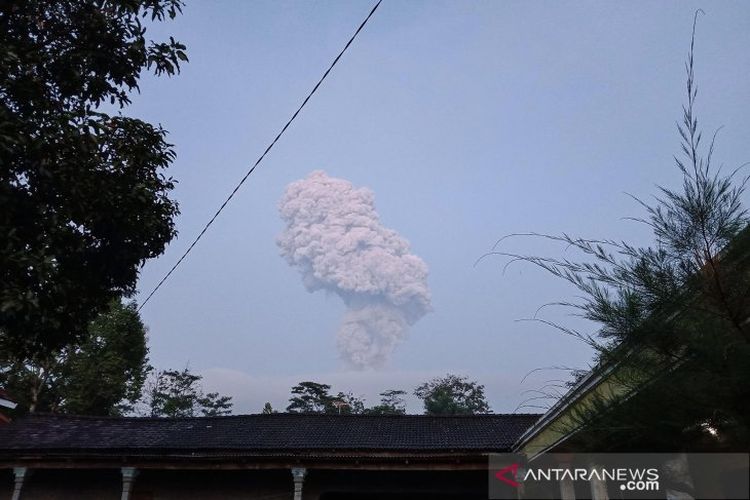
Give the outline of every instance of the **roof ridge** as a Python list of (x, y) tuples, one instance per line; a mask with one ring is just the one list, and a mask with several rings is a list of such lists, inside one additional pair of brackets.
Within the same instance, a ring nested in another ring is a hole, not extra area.
[(53, 453), (116, 453), (119, 449), (148, 453), (176, 450), (198, 451), (203, 450), (253, 450), (265, 452), (269, 450), (290, 450), (301, 453), (305, 450), (433, 450), (437, 449), (508, 450), (523, 432), (539, 419), (540, 415), (518, 414), (447, 415), (384, 415), (288, 414), (257, 414), (228, 416), (167, 418), (149, 417), (82, 416), (51, 414), (33, 414), (0, 427), (0, 454), (4, 456), (12, 450), (21, 454), (25, 450), (59, 450)]
[(38, 412), (29, 414), (21, 418), (44, 418), (94, 420), (165, 421), (188, 421), (234, 419), (251, 417), (260, 418), (273, 418), (286, 417), (299, 418), (303, 417), (347, 419), (345, 418), (402, 419), (470, 419), (520, 417), (541, 417), (543, 414), (529, 413), (503, 413), (481, 414), (453, 414), (438, 415), (416, 414), (393, 414), (383, 415), (361, 414), (347, 414), (304, 412), (284, 412), (269, 414), (258, 413), (215, 416), (171, 417), (131, 416), (103, 415), (78, 415), (59, 413)]

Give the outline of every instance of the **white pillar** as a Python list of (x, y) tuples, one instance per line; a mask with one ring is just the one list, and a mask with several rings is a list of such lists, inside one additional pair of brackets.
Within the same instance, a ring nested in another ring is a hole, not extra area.
[(121, 500), (130, 500), (131, 493), (133, 488), (134, 481), (138, 474), (138, 470), (133, 467), (121, 467), (122, 479), (122, 489)]
[(21, 492), (24, 484), (25, 479), (30, 475), (31, 471), (26, 467), (13, 467), (14, 479), (14, 487), (12, 495), (11, 500), (20, 500), (21, 496)]
[(560, 496), (561, 500), (576, 500), (575, 492), (574, 483), (570, 476), (567, 477), (563, 477), (559, 484), (560, 488)]
[(685, 453), (681, 453), (669, 460), (665, 461), (663, 465), (666, 476), (673, 488), (667, 488), (665, 492), (668, 500), (693, 500), (694, 498), (691, 493), (694, 488), (694, 484), (690, 472), (689, 462)]
[(294, 482), (294, 500), (302, 500), (302, 491), (304, 479), (307, 472), (306, 468), (300, 467), (296, 467), (291, 469), (292, 474)]
[(517, 496), (517, 500), (521, 500), (525, 498), (525, 485), (523, 479), (526, 474), (526, 468), (520, 465), (517, 470), (516, 480), (519, 484), (516, 490)]
[[(563, 500), (576, 500), (575, 489), (575, 485), (572, 477), (568, 474), (564, 474), (562, 479), (559, 481), (560, 499)], [(565, 470), (572, 470), (573, 468), (572, 464), (573, 458), (572, 454), (567, 453), (565, 454), (557, 454), (556, 457), (559, 468)]]
[[(606, 479), (603, 477), (599, 478), (595, 477), (590, 478), (591, 495), (593, 500), (609, 500)], [(596, 470), (601, 476), (602, 472), (602, 467), (595, 464), (591, 464), (589, 468), (590, 471)]]

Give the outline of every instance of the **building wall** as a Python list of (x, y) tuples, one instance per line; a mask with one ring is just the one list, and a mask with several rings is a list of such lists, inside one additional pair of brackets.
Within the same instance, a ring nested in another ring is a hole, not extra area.
[(313, 470), (308, 472), (303, 493), (305, 500), (351, 500), (360, 499), (366, 500), (383, 498), (392, 499), (468, 500), (477, 499), (487, 500), (488, 496), (488, 470), (470, 471), (337, 471)]
[[(303, 500), (371, 500), (383, 498), (394, 499), (466, 500), (487, 498), (487, 471), (371, 471), (349, 470), (308, 470), (303, 489)], [(136, 480), (131, 500), (188, 500), (197, 499), (258, 500), (291, 499), (293, 495), (293, 480), (289, 469), (274, 470), (195, 471), (165, 470), (141, 470)], [(121, 478), (119, 470), (35, 470), (23, 489), (22, 500), (94, 500), (121, 499)], [(12, 475), (7, 471), (0, 471), (0, 500), (10, 499), (13, 485)]]
[(0, 469), (0, 500), (10, 500), (13, 483), (13, 479), (12, 472), (7, 469)]
[(156, 500), (225, 499), (229, 500), (240, 499), (288, 499), (292, 497), (293, 487), (292, 477), (289, 470), (208, 471), (146, 471), (141, 472), (135, 482), (134, 494), (132, 500)]
[[(103, 470), (35, 470), (25, 483), (22, 492), (21, 499), (49, 500), (66, 499), (95, 500), (111, 498), (119, 500), (121, 492), (120, 486), (121, 482), (119, 470)], [(13, 476), (11, 472), (7, 476), (3, 476), (2, 487), (0, 494), (0, 500), (10, 499), (13, 489)]]

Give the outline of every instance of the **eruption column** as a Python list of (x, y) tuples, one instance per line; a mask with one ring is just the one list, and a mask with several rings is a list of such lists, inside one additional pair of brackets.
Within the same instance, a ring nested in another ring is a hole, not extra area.
[(430, 292), (426, 281), (428, 270), (423, 260), (410, 253), (408, 242), (394, 231), (383, 226), (375, 209), (373, 192), (365, 188), (355, 188), (349, 181), (330, 177), (324, 171), (314, 171), (304, 179), (291, 183), (286, 189), (280, 203), (280, 214), (287, 226), (277, 241), (284, 258), (301, 272), (304, 285), (308, 291), (325, 290), (339, 295), (348, 308), (338, 332), (337, 343), (343, 359), (356, 368), (380, 367), (385, 363), (397, 344), (405, 338), (408, 328), (430, 310)]

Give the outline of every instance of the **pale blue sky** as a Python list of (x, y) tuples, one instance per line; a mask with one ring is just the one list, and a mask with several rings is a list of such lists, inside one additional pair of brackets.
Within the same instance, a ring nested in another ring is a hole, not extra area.
[[(290, 384), (309, 377), (365, 396), (371, 404), (380, 390), (411, 387), (431, 376), (453, 371), (483, 381), (495, 412), (512, 411), (523, 398), (519, 393), (561, 373), (547, 372), (519, 386), (522, 376), (533, 368), (552, 365), (585, 366), (591, 355), (584, 345), (538, 324), (517, 322), (548, 301), (571, 298), (572, 290), (544, 273), (519, 264), (502, 273), (502, 259), (472, 265), (501, 236), (514, 232), (537, 231), (648, 242), (648, 232), (621, 217), (643, 213), (623, 192), (648, 197), (657, 183), (674, 185), (678, 178), (671, 158), (680, 148), (675, 127), (684, 98), (684, 66), (693, 14), (699, 6), (707, 12), (699, 21), (696, 54), (699, 118), (709, 131), (723, 124), (715, 159), (733, 167), (750, 160), (750, 2), (704, 1), (616, 2), (459, 2), (386, 0), (307, 108), (176, 273), (141, 312), (150, 330), (151, 362), (159, 368), (189, 366), (205, 374), (209, 387), (235, 396), (236, 412), (258, 412), (266, 400), (284, 407)], [(128, 113), (164, 125), (179, 155), (169, 173), (180, 181), (173, 195), (180, 201), (179, 236), (163, 256), (145, 265), (139, 287), (147, 293), (171, 266), (315, 82), (369, 10), (371, 1), (190, 1), (179, 19), (157, 29), (186, 43), (190, 61), (176, 79), (146, 77)], [(285, 186), (317, 168), (373, 190), (382, 222), (407, 238), (429, 267), (434, 311), (416, 324), (386, 370), (357, 373), (344, 371), (335, 346), (335, 331), (344, 308), (338, 297), (306, 293), (298, 274), (280, 256), (274, 240), (283, 228), (276, 206)], [(565, 249), (526, 238), (507, 243), (508, 250), (557, 256)], [(565, 319), (549, 309), (546, 318)]]

